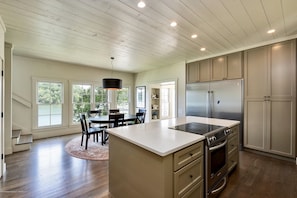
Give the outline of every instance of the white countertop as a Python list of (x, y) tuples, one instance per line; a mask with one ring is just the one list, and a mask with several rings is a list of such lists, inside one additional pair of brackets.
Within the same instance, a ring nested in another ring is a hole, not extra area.
[(200, 117), (188, 116), (186, 117), (176, 118), (151, 122), (150, 123), (140, 124), (108, 129), (107, 131), (111, 134), (152, 152), (158, 155), (163, 156), (173, 153), (179, 150), (205, 139), (205, 137), (203, 136), (191, 133), (187, 133), (180, 131), (167, 128), (174, 126), (191, 122), (195, 122), (216, 125), (223, 126), (232, 127), (239, 124), (239, 121), (229, 120), (210, 118)]

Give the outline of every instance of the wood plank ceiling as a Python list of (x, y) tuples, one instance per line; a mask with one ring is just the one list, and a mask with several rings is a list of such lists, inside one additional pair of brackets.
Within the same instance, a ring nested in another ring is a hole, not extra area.
[[(146, 8), (137, 8), (138, 0), (0, 0), (0, 14), (6, 27), (5, 41), (14, 44), (14, 54), (48, 59), (80, 64), (95, 67), (111, 69), (110, 56), (116, 57), (113, 63), (114, 69), (134, 73), (172, 64), (179, 62), (188, 62), (235, 51), (280, 40), (297, 37), (297, 0), (144, 0)], [(274, 34), (266, 34), (268, 29), (276, 29)], [(172, 21), (178, 22), (176, 27), (169, 26)], [(198, 38), (192, 39), (191, 34), (197, 34)], [(200, 51), (201, 47), (206, 47), (206, 51)]]

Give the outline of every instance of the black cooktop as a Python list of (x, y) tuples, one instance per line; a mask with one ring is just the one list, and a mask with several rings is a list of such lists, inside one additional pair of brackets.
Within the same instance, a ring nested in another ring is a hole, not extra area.
[(221, 126), (206, 124), (205, 124), (194, 122), (190, 122), (192, 123), (188, 123), (171, 127), (169, 128), (182, 131), (187, 132), (193, 133), (201, 135), (203, 135), (210, 132), (219, 131), (223, 130), (227, 127)]

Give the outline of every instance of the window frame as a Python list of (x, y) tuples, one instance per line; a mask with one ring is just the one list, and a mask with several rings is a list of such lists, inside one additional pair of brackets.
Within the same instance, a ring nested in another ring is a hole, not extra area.
[[(67, 89), (68, 89), (67, 82), (66, 80), (56, 79), (52, 78), (32, 77), (32, 124), (32, 130), (41, 130), (59, 128), (68, 126), (67, 125), (66, 119), (67, 111), (67, 105), (65, 105), (65, 101), (67, 101), (67, 95), (65, 94)], [(62, 103), (61, 101), (62, 108), (61, 106), (62, 110), (61, 124), (56, 125), (42, 126), (39, 127), (38, 124), (38, 116), (39, 118), (38, 110), (38, 106), (39, 104), (37, 103), (38, 97), (37, 98), (38, 88), (38, 83), (40, 82), (57, 83), (61, 83), (62, 85)]]
[[(127, 108), (127, 112), (125, 113), (130, 114), (131, 104), (131, 91), (130, 87), (126, 86), (123, 86), (122, 89), (127, 89), (127, 94), (128, 98), (127, 103), (128, 107)], [(117, 101), (118, 95), (118, 91), (120, 90), (116, 90), (115, 99), (114, 97), (115, 103), (116, 104), (114, 104), (117, 109), (120, 109), (120, 113), (121, 112), (123, 112), (123, 110), (121, 111), (121, 110), (118, 106), (118, 101), (117, 103), (118, 99)]]
[[(90, 111), (93, 107), (92, 108), (93, 100), (93, 93), (94, 87), (93, 83), (89, 82), (72, 81), (70, 83), (70, 90), (69, 88), (70, 94), (69, 101), (69, 105), (68, 105), (70, 110), (69, 111), (69, 115), (68, 113), (69, 118), (69, 122), (72, 126), (73, 125), (79, 124), (79, 121), (75, 122), (74, 123), (73, 112), (74, 111), (73, 104), (74, 106), (73, 99), (73, 87), (74, 85), (85, 86), (90, 86)], [(86, 113), (88, 112), (84, 112), (82, 113)], [(83, 101), (82, 103), (84, 103)]]

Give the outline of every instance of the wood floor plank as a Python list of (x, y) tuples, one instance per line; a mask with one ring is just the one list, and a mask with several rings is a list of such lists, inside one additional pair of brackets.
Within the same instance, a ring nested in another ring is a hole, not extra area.
[(286, 198), (295, 198), (297, 195), (297, 166), (292, 162), (278, 159), (244, 151), (240, 151), (240, 163), (236, 170), (231, 174), (228, 180), (228, 184), (226, 189), (221, 193), (220, 198), (277, 198), (281, 197)]
[[(67, 142), (80, 135), (72, 135), (35, 141), (34, 142), (31, 150), (16, 153), (6, 156), (7, 171), (1, 180), (0, 187), (0, 198), (32, 198), (38, 197), (47, 198), (64, 197), (68, 198), (77, 197), (83, 197), (108, 198), (108, 161), (94, 161), (78, 159), (68, 155), (64, 149)], [(288, 198), (295, 198), (297, 194), (297, 167), (294, 163), (249, 152), (240, 151), (240, 164), (232, 173), (228, 180), (227, 188), (221, 193), (220, 198), (277, 198), (281, 197)]]
[(13, 198), (26, 197), (86, 197), (108, 197), (108, 161), (92, 161), (75, 158), (67, 154), (64, 148), (67, 142), (80, 135), (72, 135), (55, 138), (51, 138), (43, 140), (38, 140), (34, 142), (30, 151), (19, 152), (6, 156), (7, 171), (1, 180), (0, 197), (9, 197)]

